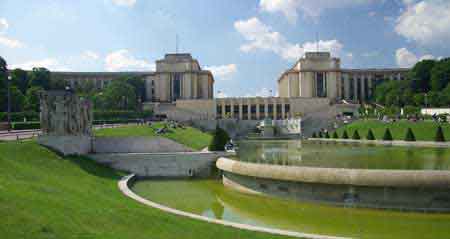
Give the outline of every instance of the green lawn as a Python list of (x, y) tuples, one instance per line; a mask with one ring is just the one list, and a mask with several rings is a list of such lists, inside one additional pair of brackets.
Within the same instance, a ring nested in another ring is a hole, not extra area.
[[(196, 150), (200, 150), (208, 146), (212, 138), (211, 134), (203, 132), (195, 128), (191, 127), (187, 127), (183, 129), (178, 127), (177, 129), (170, 128), (168, 133), (162, 134), (160, 136), (168, 138), (178, 142)], [(157, 129), (163, 127), (164, 123), (154, 123), (151, 127), (147, 126), (139, 126), (133, 125), (129, 126), (125, 126), (117, 128), (108, 128), (95, 130), (95, 136), (102, 137), (102, 136), (117, 137), (127, 137), (131, 136), (150, 137), (155, 137)]]
[(244, 231), (198, 221), (176, 216), (142, 205), (137, 202), (122, 195), (118, 190), (117, 182), (122, 175), (114, 170), (96, 164), (88, 159), (80, 157), (61, 158), (52, 152), (32, 141), (0, 143), (0, 213), (1, 217), (0, 230), (0, 238), (10, 239), (14, 238), (27, 239), (53, 238), (58, 239), (71, 238), (115, 238), (119, 239), (178, 238), (212, 238), (216, 239), (227, 238), (281, 238), (271, 235)]
[[(375, 120), (358, 120), (348, 125), (341, 127), (337, 131), (340, 138), (344, 129), (346, 129), (349, 136), (351, 138), (353, 134), (354, 130), (358, 130), (359, 133), (362, 138), (366, 138), (369, 127), (372, 130), (377, 140), (378, 139), (382, 139), (385, 129), (389, 128), (395, 140), (404, 140), (408, 127), (412, 129), (415, 136), (417, 140), (434, 141), (436, 131), (438, 124), (431, 121), (411, 122), (404, 120), (393, 123), (385, 123), (381, 121)], [(445, 123), (441, 125), (443, 129), (446, 140), (450, 140), (450, 124)]]

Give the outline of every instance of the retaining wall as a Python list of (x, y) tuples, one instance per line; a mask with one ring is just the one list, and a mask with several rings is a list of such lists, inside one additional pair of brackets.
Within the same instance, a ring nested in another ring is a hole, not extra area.
[(147, 137), (97, 137), (93, 139), (93, 153), (151, 153), (174, 152), (192, 152), (192, 149), (169, 139), (161, 137), (155, 137), (151, 138)]

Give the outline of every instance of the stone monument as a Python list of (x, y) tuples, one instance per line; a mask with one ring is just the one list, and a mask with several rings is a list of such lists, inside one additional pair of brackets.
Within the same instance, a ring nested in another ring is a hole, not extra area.
[(92, 125), (93, 120), (92, 105), (90, 101), (79, 97), (71, 91), (44, 91), (40, 93), (41, 109), (41, 127), (42, 135), (38, 137), (38, 142), (43, 145), (58, 151), (64, 155), (76, 154), (77, 155), (90, 153), (91, 149)]

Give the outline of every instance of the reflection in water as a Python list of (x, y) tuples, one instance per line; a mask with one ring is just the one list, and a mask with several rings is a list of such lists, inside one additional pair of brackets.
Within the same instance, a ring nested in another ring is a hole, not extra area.
[(436, 214), (406, 213), (394, 211), (335, 207), (268, 197), (242, 194), (225, 188), (219, 180), (170, 180), (166, 181), (138, 181), (133, 190), (140, 195), (167, 206), (213, 218), (236, 222), (309, 233), (362, 238), (447, 238), (450, 233), (450, 214)]
[(248, 162), (281, 165), (323, 167), (344, 168), (378, 169), (435, 170), (450, 170), (450, 149), (438, 148), (421, 148), (382, 146), (330, 144), (304, 143), (292, 140), (293, 141), (240, 141), (238, 152), (236, 159)]

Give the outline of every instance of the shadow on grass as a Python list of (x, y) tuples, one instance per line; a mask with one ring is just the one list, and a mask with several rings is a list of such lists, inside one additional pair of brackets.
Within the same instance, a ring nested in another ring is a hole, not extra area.
[(94, 161), (90, 158), (86, 156), (68, 156), (63, 158), (67, 160), (78, 166), (83, 170), (90, 174), (95, 176), (98, 177), (109, 179), (117, 181), (122, 178), (125, 174), (125, 173), (117, 171)]

